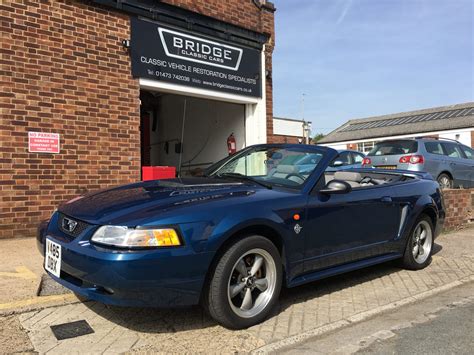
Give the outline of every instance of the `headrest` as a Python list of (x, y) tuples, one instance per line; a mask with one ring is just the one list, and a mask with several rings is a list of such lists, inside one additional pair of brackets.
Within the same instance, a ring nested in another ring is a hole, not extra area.
[(361, 174), (356, 172), (340, 171), (336, 171), (334, 175), (334, 178), (337, 180), (343, 180), (348, 181), (359, 182), (363, 179), (362, 178)]
[(298, 174), (299, 172), (299, 168), (295, 165), (281, 165), (281, 164), (276, 166), (276, 170), (278, 173), (289, 174)]

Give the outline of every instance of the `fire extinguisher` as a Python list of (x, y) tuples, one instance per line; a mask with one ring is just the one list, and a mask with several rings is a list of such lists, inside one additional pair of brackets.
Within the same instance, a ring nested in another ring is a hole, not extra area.
[(227, 139), (227, 143), (228, 151), (229, 155), (235, 154), (237, 150), (236, 145), (236, 140), (233, 133), (231, 133)]

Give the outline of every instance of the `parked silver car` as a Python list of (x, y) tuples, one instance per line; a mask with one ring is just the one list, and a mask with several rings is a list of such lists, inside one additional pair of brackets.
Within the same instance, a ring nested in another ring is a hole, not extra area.
[(399, 169), (428, 172), (436, 179), (442, 188), (463, 187), (465, 188), (474, 187), (474, 150), (456, 141), (452, 140), (432, 138), (417, 138), (415, 139), (401, 139), (384, 141), (377, 143), (374, 147), (367, 155), (363, 162), (363, 167), (370, 167), (390, 169)]

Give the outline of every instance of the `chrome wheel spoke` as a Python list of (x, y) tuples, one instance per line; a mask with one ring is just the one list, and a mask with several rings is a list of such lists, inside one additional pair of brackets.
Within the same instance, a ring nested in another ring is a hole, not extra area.
[(254, 262), (250, 271), (250, 275), (252, 276), (256, 276), (255, 275), (261, 267), (262, 266), (264, 261), (263, 257), (256, 255), (255, 258)]
[(416, 244), (413, 249), (413, 256), (416, 258), (417, 257), (419, 252), (419, 248), (418, 244)]
[(430, 255), (433, 242), (433, 238), (431, 225), (426, 221), (422, 219), (417, 226), (413, 234), (413, 245), (412, 252), (414, 260), (418, 263), (421, 264), (426, 262)]
[(426, 230), (423, 230), (420, 235), (419, 238), (424, 241), (426, 238), (427, 234)]
[(251, 309), (253, 304), (252, 296), (252, 292), (248, 287), (245, 292), (245, 293), (240, 309), (245, 311)]
[(230, 306), (233, 312), (240, 317), (247, 318), (251, 318), (263, 312), (274, 297), (275, 290), (277, 283), (277, 269), (275, 261), (269, 252), (261, 248), (253, 248), (242, 254), (238, 260), (234, 265), (227, 284), (227, 295)]
[(418, 249), (418, 255), (420, 256), (424, 254), (424, 248), (422, 246), (418, 246), (419, 251)]
[(231, 286), (230, 290), (230, 294), (231, 298), (234, 298), (236, 296), (243, 290), (245, 286), (245, 282), (241, 282)]
[(259, 291), (264, 292), (268, 287), (268, 280), (265, 278), (261, 278), (263, 279), (258, 279), (254, 282), (256, 287)]
[(244, 261), (241, 259), (237, 264), (235, 268), (243, 277), (246, 277), (248, 273), (248, 271)]

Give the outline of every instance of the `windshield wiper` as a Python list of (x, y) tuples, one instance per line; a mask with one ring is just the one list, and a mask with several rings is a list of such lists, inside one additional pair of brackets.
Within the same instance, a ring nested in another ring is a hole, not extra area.
[(215, 175), (220, 178), (224, 178), (226, 177), (238, 179), (250, 181), (254, 183), (258, 184), (269, 189), (272, 189), (273, 187), (272, 185), (262, 181), (260, 181), (254, 178), (238, 173), (223, 173)]

